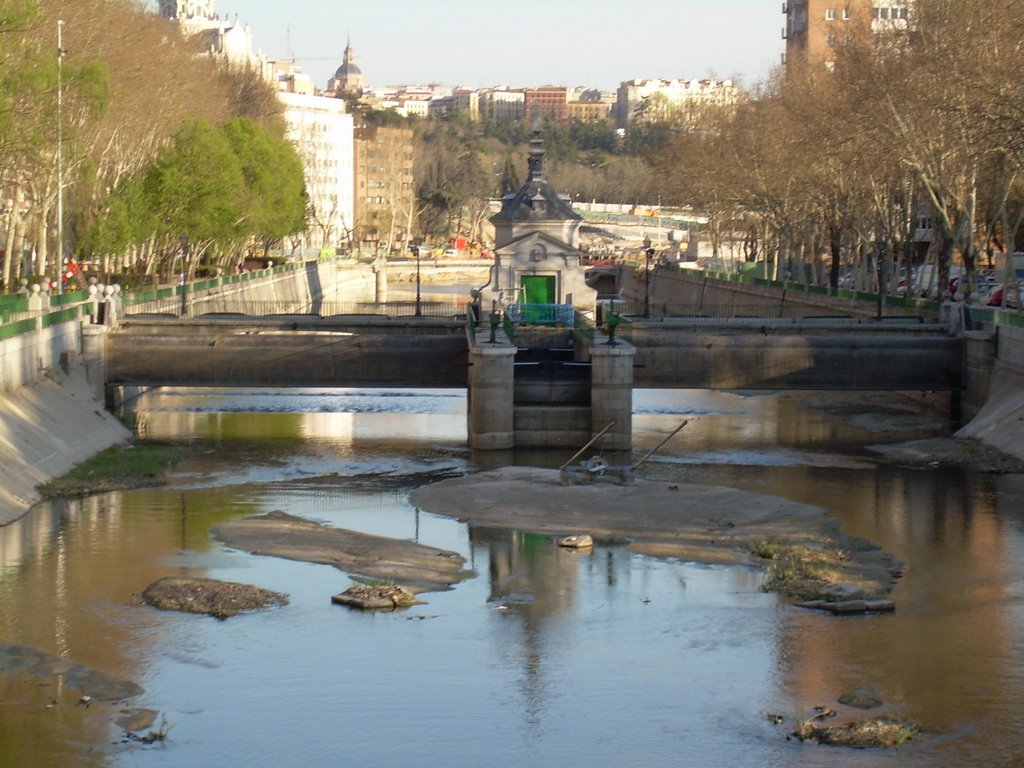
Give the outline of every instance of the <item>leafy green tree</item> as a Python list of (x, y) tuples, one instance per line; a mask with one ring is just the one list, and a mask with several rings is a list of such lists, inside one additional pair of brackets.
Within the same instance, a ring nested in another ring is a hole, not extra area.
[(164, 150), (146, 174), (143, 184), (150, 210), (156, 213), (157, 226), (154, 233), (161, 241), (166, 252), (173, 252), (182, 235), (188, 237), (190, 244), (190, 258), (186, 272), (190, 273), (208, 248), (215, 244), (228, 244), (238, 237), (238, 223), (244, 215), (245, 180), (241, 164), (225, 134), (203, 121), (192, 121), (184, 125), (171, 146)]
[(236, 239), (242, 242), (253, 238), (262, 243), (264, 251), (286, 236), (300, 232), (304, 229), (307, 200), (303, 178), (302, 163), (295, 148), (280, 135), (275, 136), (249, 119), (237, 118), (225, 126), (223, 131), (239, 163), (244, 181), (244, 198), (241, 205), (242, 215), (235, 225)]

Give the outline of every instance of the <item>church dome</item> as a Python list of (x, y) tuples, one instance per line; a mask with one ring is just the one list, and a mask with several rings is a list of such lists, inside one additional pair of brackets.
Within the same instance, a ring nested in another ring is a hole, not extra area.
[(338, 68), (335, 74), (335, 79), (341, 79), (355, 75), (362, 75), (360, 68), (353, 62), (346, 61)]

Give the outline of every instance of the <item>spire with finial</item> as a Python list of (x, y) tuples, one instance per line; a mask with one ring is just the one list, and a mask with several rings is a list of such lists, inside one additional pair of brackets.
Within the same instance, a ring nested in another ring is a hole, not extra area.
[(535, 181), (542, 182), (545, 180), (544, 175), (544, 158), (546, 153), (543, 140), (541, 136), (541, 129), (539, 120), (534, 122), (533, 133), (529, 143), (528, 158), (528, 181)]

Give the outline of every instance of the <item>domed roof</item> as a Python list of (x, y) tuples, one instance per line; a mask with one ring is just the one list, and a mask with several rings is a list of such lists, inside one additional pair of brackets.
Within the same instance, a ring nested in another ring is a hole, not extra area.
[(358, 75), (362, 75), (360, 68), (353, 62), (346, 61), (336, 70), (335, 77), (337, 79), (341, 79), (347, 76)]

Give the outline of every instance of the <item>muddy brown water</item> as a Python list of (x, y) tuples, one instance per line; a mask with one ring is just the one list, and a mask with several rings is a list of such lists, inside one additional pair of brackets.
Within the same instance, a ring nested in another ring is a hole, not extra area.
[[(140, 405), (140, 430), (152, 437), (193, 442), (199, 453), (174, 473), (171, 485), (43, 505), (0, 533), (0, 642), (30, 647), (143, 687), (122, 705), (84, 704), (69, 680), (22, 668), (0, 672), (0, 766), (479, 766), (738, 766), (1015, 765), (1024, 755), (1024, 477), (882, 463), (864, 445), (948, 433), (942, 413), (895, 396), (871, 396), (836, 408), (811, 396), (778, 397), (687, 391), (637, 392), (634, 422), (638, 456), (687, 417), (688, 427), (643, 468), (648, 476), (730, 486), (822, 506), (842, 521), (844, 531), (871, 540), (909, 564), (893, 595), (899, 605), (894, 615), (848, 618), (808, 612), (760, 590), (761, 573), (753, 569), (655, 559), (609, 543), (584, 552), (561, 549), (547, 536), (476, 528), (417, 510), (407, 501), (410, 490), (436, 478), (512, 462), (555, 467), (569, 455), (546, 453), (475, 455), (466, 451), (463, 391), (250, 391), (152, 393)], [(331, 604), (330, 597), (351, 585), (350, 576), (333, 568), (225, 549), (210, 536), (211, 527), (275, 508), (329, 525), (415, 541), (460, 553), (477, 575), (403, 612), (364, 614)], [(846, 751), (785, 740), (795, 718), (821, 704), (855, 715), (836, 698), (859, 685), (872, 685), (886, 703), (870, 715), (891, 714), (918, 721), (926, 736), (895, 751)], [(288, 606), (220, 621), (208, 617), (156, 611), (134, 597), (159, 577), (189, 575), (248, 583), (290, 595)], [(151, 745), (128, 739), (115, 723), (121, 708), (152, 708), (168, 737)]]

